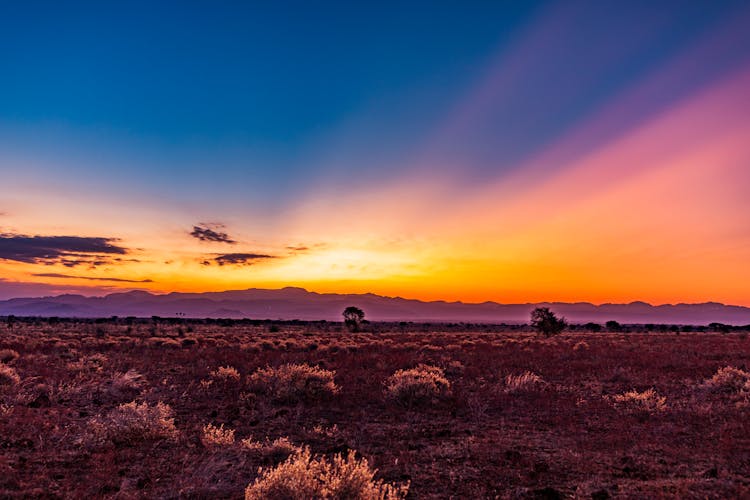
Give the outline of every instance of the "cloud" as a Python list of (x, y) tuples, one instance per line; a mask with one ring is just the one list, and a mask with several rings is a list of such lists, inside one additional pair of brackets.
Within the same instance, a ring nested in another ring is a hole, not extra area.
[(115, 244), (118, 240), (114, 238), (69, 236), (33, 236), (5, 233), (0, 233), (0, 259), (35, 264), (61, 264), (67, 267), (73, 267), (84, 264), (94, 267), (106, 264), (112, 260), (111, 255), (123, 255), (128, 253), (127, 249)]
[(80, 279), (96, 281), (121, 282), (124, 283), (151, 283), (154, 281), (150, 279), (136, 280), (117, 278), (96, 277), (82, 276), (70, 275), (58, 273), (36, 273), (32, 276), (41, 277), (55, 278), (76, 279)]
[(257, 260), (273, 259), (277, 257), (271, 255), (251, 253), (230, 253), (228, 254), (221, 254), (203, 261), (202, 264), (207, 265), (218, 264), (219, 266), (230, 265), (246, 266), (254, 264)]
[(237, 242), (231, 238), (226, 232), (220, 231), (224, 226), (220, 224), (199, 223), (199, 225), (193, 226), (193, 230), (189, 234), (200, 241), (215, 242), (231, 244), (235, 244)]

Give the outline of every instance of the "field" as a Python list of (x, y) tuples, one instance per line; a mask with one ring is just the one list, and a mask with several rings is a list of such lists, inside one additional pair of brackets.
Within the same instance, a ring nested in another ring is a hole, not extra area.
[(246, 488), (275, 466), (309, 448), (311, 456), (364, 458), (384, 483), (408, 487), (408, 498), (721, 498), (750, 496), (750, 378), (750, 341), (744, 333), (565, 333), (548, 339), (529, 332), (487, 328), (426, 325), (372, 325), (378, 333), (348, 333), (338, 324), (158, 324), (120, 320), (107, 322), (22, 322), (0, 325), (0, 497), (242, 498)]

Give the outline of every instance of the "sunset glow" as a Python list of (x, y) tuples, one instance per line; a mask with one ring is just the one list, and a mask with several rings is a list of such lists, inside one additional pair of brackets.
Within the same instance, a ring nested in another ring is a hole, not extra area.
[[(191, 23), (206, 23), (191, 49), (200, 60), (192, 66), (174, 57), (171, 46), (134, 65), (147, 67), (157, 89), (149, 89), (121, 63), (109, 61), (92, 77), (101, 55), (94, 47), (79, 51), (89, 37), (102, 36), (103, 51), (133, 58), (153, 27), (146, 18), (143, 38), (129, 45), (113, 35), (84, 30), (77, 35), (46, 18), (34, 30), (52, 27), (66, 34), (55, 48), (1, 25), (31, 14), (18, 10), (0, 22), (0, 43), (19, 46), (16, 57), (0, 61), (0, 103), (0, 252), (0, 294), (3, 298), (64, 293), (102, 294), (117, 290), (200, 291), (297, 286), (320, 292), (358, 292), (434, 300), (521, 303), (538, 301), (679, 303), (713, 301), (750, 306), (750, 59), (749, 10), (729, 4), (686, 12), (683, 21), (675, 21), (666, 8), (642, 23), (639, 8), (622, 6), (621, 13), (554, 5), (514, 12), (484, 12), (504, 21), (496, 29), (482, 21), (473, 33), (463, 19), (438, 18), (430, 29), (452, 26), (471, 40), (441, 45), (429, 35), (394, 26), (396, 44), (423, 37), (429, 57), (413, 70), (388, 67), (397, 46), (370, 47), (359, 33), (345, 49), (338, 39), (317, 39), (315, 62), (346, 60), (346, 68), (317, 70), (300, 60), (290, 70), (283, 61), (316, 32), (280, 41), (272, 32), (247, 36), (246, 27), (232, 26), (223, 39), (209, 41), (218, 29), (196, 12), (185, 13)], [(333, 96), (319, 87), (338, 78), (348, 79), (356, 94)], [(54, 237), (104, 238), (110, 247), (76, 247)], [(68, 79), (40, 84), (54, 72), (51, 61), (71, 65)], [(419, 60), (418, 49), (409, 49), (393, 67)], [(582, 22), (585, 36), (600, 36), (597, 48), (575, 36)], [(163, 35), (187, 41), (190, 25)], [(380, 81), (379, 86), (359, 82), (355, 68)], [(280, 105), (275, 111), (258, 105), (264, 98)], [(67, 20), (74, 27), (82, 22), (79, 12)], [(256, 36), (271, 48), (255, 50)], [(272, 57), (285, 69), (272, 74)], [(275, 17), (277, 12), (239, 14)], [(225, 42), (234, 51), (220, 57)], [(96, 111), (107, 107), (110, 119)]]

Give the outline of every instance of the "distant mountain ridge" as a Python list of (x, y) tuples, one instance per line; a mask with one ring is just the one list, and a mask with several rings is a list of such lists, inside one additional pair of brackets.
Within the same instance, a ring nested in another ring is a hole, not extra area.
[(715, 322), (737, 325), (750, 324), (750, 308), (717, 303), (652, 305), (644, 302), (634, 302), (627, 304), (553, 303), (503, 304), (493, 302), (473, 303), (434, 301), (430, 302), (371, 294), (355, 294), (317, 293), (294, 287), (278, 289), (252, 289), (217, 292), (154, 294), (142, 291), (115, 293), (100, 297), (88, 297), (80, 295), (64, 295), (36, 298), (17, 298), (0, 301), (0, 315), (79, 317), (139, 316), (234, 318), (285, 320), (340, 320), (343, 309), (351, 304), (365, 310), (368, 319), (376, 321), (471, 322), (496, 323), (526, 323), (530, 312), (536, 306), (546, 306), (573, 322), (602, 322), (613, 320), (623, 323), (707, 324)]

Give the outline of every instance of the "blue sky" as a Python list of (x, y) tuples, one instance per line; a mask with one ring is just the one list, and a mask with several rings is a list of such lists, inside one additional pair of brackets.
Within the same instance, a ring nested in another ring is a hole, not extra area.
[[(159, 234), (171, 235), (173, 245), (195, 225), (206, 221), (251, 246), (246, 253), (273, 252), (273, 245), (325, 244), (332, 215), (366, 212), (371, 219), (351, 220), (349, 226), (373, 226), (362, 238), (385, 248), (392, 241), (425, 241), (435, 236), (421, 233), (420, 225), (435, 220), (436, 209), (471, 204), (485, 188), (520, 176), (527, 185), (571, 169), (563, 168), (696, 101), (703, 94), (731, 80), (750, 64), (750, 7), (740, 1), (528, 2), (29, 2), (13, 2), (0, 7), (0, 166), (5, 179), (0, 191), (0, 229), (12, 235), (80, 236), (122, 239), (124, 245), (146, 248)], [(420, 214), (402, 214), (414, 227), (384, 231), (385, 219), (402, 212), (401, 202)], [(515, 214), (496, 215), (496, 223), (521, 220)], [(401, 189), (407, 193), (392, 199), (383, 194)], [(424, 194), (439, 183), (439, 193)], [(516, 185), (499, 193), (519, 192)], [(135, 223), (145, 226), (139, 237)], [(437, 198), (434, 207), (423, 200)]]

